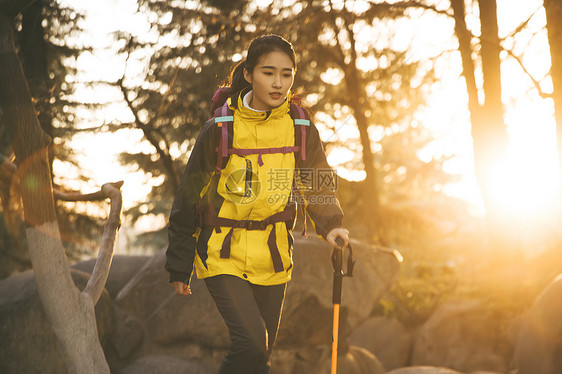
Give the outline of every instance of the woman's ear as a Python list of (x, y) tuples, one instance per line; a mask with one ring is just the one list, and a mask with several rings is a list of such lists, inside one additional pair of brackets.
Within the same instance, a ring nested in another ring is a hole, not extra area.
[(252, 84), (252, 76), (245, 67), (243, 70), (243, 74), (245, 79), (248, 83)]

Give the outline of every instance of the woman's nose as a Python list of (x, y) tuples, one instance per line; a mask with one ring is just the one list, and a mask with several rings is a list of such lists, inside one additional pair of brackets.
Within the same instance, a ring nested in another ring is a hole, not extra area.
[(279, 76), (275, 76), (273, 83), (273, 87), (277, 88), (281, 88), (281, 78)]

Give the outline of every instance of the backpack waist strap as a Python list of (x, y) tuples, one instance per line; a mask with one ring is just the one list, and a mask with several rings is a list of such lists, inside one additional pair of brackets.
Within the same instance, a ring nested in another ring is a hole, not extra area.
[[(215, 217), (216, 221), (211, 222), (212, 219), (205, 220), (204, 225), (214, 227), (229, 227), (231, 228), (225, 237), (220, 252), (220, 257), (225, 259), (230, 258), (230, 251), (233, 232), (234, 228), (242, 228), (248, 230), (265, 230), (267, 226), (279, 222), (293, 221), (296, 216), (296, 210), (290, 208), (286, 209), (270, 216), (263, 220), (238, 220), (220, 217)], [(268, 246), (272, 260), (275, 272), (277, 273), (283, 271), (284, 268), (277, 244), (275, 227), (274, 225), (268, 238)]]

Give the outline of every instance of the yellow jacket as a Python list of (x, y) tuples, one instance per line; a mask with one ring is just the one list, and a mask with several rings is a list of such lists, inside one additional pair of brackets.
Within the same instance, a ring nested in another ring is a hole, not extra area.
[[(334, 193), (335, 178), (328, 165), (316, 128), (312, 123), (306, 137), (306, 160), (300, 160), (292, 153), (252, 154), (241, 156), (233, 154), (228, 157), (228, 161), (217, 177), (212, 178), (217, 158), (217, 125), (211, 120), (206, 123), (193, 149), (170, 215), (168, 231), (169, 237), (166, 268), (170, 273), (170, 281), (189, 281), (194, 263), (199, 279), (222, 274), (234, 275), (260, 285), (273, 285), (285, 283), (291, 278), (293, 241), (291, 232), (295, 219), (273, 223), (257, 229), (223, 227), (219, 228), (205, 224), (205, 216), (209, 216), (210, 200), (218, 217), (222, 219), (262, 221), (286, 209), (296, 213), (294, 186), (295, 169), (308, 175), (298, 181), (303, 185), (308, 208), (307, 212), (315, 224), (317, 233), (324, 237), (331, 229), (341, 226), (343, 214)], [(240, 95), (236, 107), (229, 105), (235, 111), (230, 148), (246, 149), (290, 147), (295, 145), (295, 126), (289, 113), (290, 105), (289, 101), (268, 112), (257, 112), (245, 107)], [(225, 240), (230, 231), (228, 258), (221, 258), (221, 248), (225, 247)], [(282, 270), (278, 264), (276, 272), (272, 258), (277, 250), (282, 263)], [(319, 186), (318, 172), (323, 172), (321, 176), (325, 186)], [(328, 173), (333, 181), (325, 183)]]

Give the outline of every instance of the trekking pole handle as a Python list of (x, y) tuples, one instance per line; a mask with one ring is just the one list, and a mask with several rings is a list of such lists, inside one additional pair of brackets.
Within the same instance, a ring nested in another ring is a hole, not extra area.
[(332, 255), (332, 260), (334, 269), (333, 282), (333, 304), (341, 304), (342, 284), (343, 275), (342, 266), (343, 260), (342, 253), (343, 249), (344, 241), (340, 237), (336, 238), (336, 242), (342, 249), (334, 248)]

